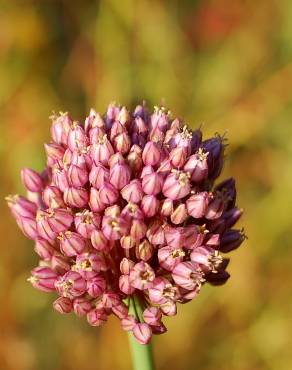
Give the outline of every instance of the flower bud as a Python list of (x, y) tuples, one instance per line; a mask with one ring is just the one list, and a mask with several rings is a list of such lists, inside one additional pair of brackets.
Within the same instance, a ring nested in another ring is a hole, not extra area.
[(96, 309), (92, 309), (87, 315), (87, 319), (88, 323), (92, 326), (100, 326), (104, 324), (107, 320), (107, 316), (103, 310)]
[(141, 149), (138, 145), (133, 145), (131, 149), (130, 148), (130, 152), (127, 157), (127, 161), (133, 173), (138, 173), (141, 169), (143, 165)]
[(91, 212), (87, 210), (84, 210), (84, 211), (75, 215), (75, 219), (74, 220), (76, 229), (79, 234), (85, 238), (89, 239), (91, 237), (91, 233), (96, 229), (100, 227), (101, 219), (100, 215), (96, 213)]
[(175, 246), (169, 246), (163, 247), (158, 250), (158, 259), (160, 264), (164, 269), (168, 271), (172, 271), (180, 262), (182, 262), (185, 255), (185, 253), (182, 248), (179, 247), (179, 243)]
[(153, 195), (147, 195), (143, 197), (141, 204), (141, 208), (144, 213), (145, 216), (148, 217), (152, 217), (157, 214), (159, 209), (160, 203), (158, 199)]
[(70, 313), (73, 309), (73, 305), (71, 300), (69, 298), (65, 297), (60, 297), (54, 301), (53, 304), (53, 308), (58, 312), (62, 314), (66, 314)]
[(85, 298), (75, 298), (73, 301), (73, 308), (76, 315), (80, 317), (85, 316), (92, 308), (91, 302), (90, 302)]
[(89, 204), (89, 205), (92, 211), (97, 212), (101, 212), (106, 208), (106, 204), (105, 204), (101, 201), (100, 196), (99, 190), (96, 190), (98, 189), (92, 187), (91, 189), (90, 187)]
[(169, 216), (172, 214), (174, 209), (173, 200), (166, 198), (166, 199), (162, 201), (161, 208), (161, 212), (160, 210), (161, 215), (168, 217)]
[(160, 309), (157, 307), (147, 307), (143, 312), (143, 317), (145, 322), (149, 325), (160, 325), (161, 323), (161, 319), (162, 315)]
[(188, 215), (186, 207), (187, 206), (183, 203), (176, 207), (176, 208), (173, 213), (172, 213), (170, 218), (171, 218), (172, 223), (176, 224), (177, 225), (182, 223), (187, 219)]
[(11, 196), (6, 197), (6, 200), (10, 209), (12, 213), (16, 218), (23, 217), (34, 219), (36, 215), (37, 208), (36, 204), (21, 196), (17, 195)]
[(143, 194), (142, 186), (140, 180), (136, 179), (137, 180), (133, 180), (128, 184), (121, 190), (121, 194), (124, 200), (125, 199), (127, 202), (132, 203), (139, 203), (142, 199), (144, 192)]
[(147, 227), (145, 223), (138, 219), (134, 219), (131, 226), (130, 233), (131, 237), (135, 239), (135, 240), (139, 240), (143, 238), (146, 235)]
[(154, 280), (155, 276), (154, 270), (151, 268), (149, 264), (143, 261), (136, 263), (134, 267), (131, 269), (130, 274), (130, 282), (132, 286), (132, 287), (136, 288), (140, 290), (144, 290), (150, 287), (153, 280)]
[(136, 238), (135, 240), (132, 236), (128, 235), (127, 236), (123, 236), (120, 241), (121, 245), (121, 247), (125, 249), (129, 249), (133, 248), (136, 244)]
[(122, 153), (123, 155), (127, 154), (130, 150), (131, 146), (131, 140), (127, 132), (123, 132), (115, 137), (113, 140), (114, 147), (116, 151)]
[(222, 214), (225, 208), (225, 204), (223, 196), (222, 197), (221, 193), (217, 193), (216, 195), (209, 200), (208, 206), (205, 214), (205, 218), (212, 220), (214, 219), (218, 219)]
[(156, 172), (153, 172), (153, 173), (145, 175), (142, 180), (142, 188), (144, 192), (145, 193), (149, 195), (156, 195), (161, 191), (163, 182), (162, 178), (160, 174)]
[(43, 192), (43, 200), (46, 206), (49, 208), (55, 209), (56, 208), (63, 208), (65, 205), (63, 200), (63, 196), (61, 191), (55, 186), (47, 186)]
[(97, 275), (101, 270), (104, 270), (104, 259), (101, 255), (95, 254), (84, 253), (82, 254), (77, 255), (76, 259), (76, 263), (74, 266), (74, 271), (76, 271), (85, 279), (91, 279)]
[(107, 165), (108, 162), (110, 158), (114, 153), (113, 147), (112, 146), (110, 142), (107, 138), (105, 134), (101, 139), (98, 140), (98, 143), (92, 145), (90, 150), (91, 156), (97, 166), (100, 162), (103, 165)]
[(119, 278), (119, 288), (124, 294), (129, 295), (133, 294), (133, 293), (135, 290), (135, 288), (131, 286), (130, 281), (130, 276), (128, 275), (121, 275)]
[(71, 165), (69, 166), (67, 174), (68, 180), (70, 184), (71, 185), (75, 187), (81, 187), (85, 185), (88, 181), (88, 173), (86, 169), (84, 168), (79, 167), (75, 165)]
[(92, 186), (93, 186), (97, 189), (101, 189), (100, 188), (104, 183), (109, 181), (109, 170), (104, 167), (103, 165), (99, 164), (95, 166), (92, 166), (91, 170), (89, 174), (89, 180)]
[(117, 201), (119, 197), (119, 193), (118, 191), (112, 184), (108, 183), (104, 183), (101, 187), (99, 191), (99, 197), (102, 203), (109, 205), (113, 204)]
[(34, 249), (36, 253), (40, 256), (40, 258), (46, 261), (52, 260), (51, 259), (55, 252), (56, 251), (52, 244), (47, 241), (47, 240), (41, 238), (37, 238), (36, 241)]
[(182, 147), (177, 147), (173, 149), (172, 149), (169, 155), (169, 158), (171, 162), (174, 167), (180, 168), (185, 164), (187, 157), (187, 152), (186, 148)]
[(54, 271), (59, 274), (63, 274), (70, 270), (70, 268), (69, 259), (66, 257), (60, 254), (55, 253), (52, 257), (51, 262), (51, 266)]
[(189, 177), (188, 173), (186, 173), (177, 171), (168, 175), (163, 185), (162, 191), (165, 197), (175, 200), (183, 198), (190, 193), (190, 186)]
[(55, 163), (56, 161), (60, 161), (64, 158), (63, 157), (65, 150), (61, 145), (51, 143), (49, 144), (44, 144), (45, 149), (48, 159), (49, 165), (51, 165)]
[(128, 316), (129, 309), (128, 308), (122, 301), (121, 303), (117, 305), (112, 307), (112, 312), (120, 319), (122, 319)]
[(132, 331), (135, 326), (137, 323), (137, 321), (133, 315), (128, 315), (128, 316), (122, 319), (121, 322), (121, 323), (123, 330), (128, 331)]
[(202, 192), (191, 196), (186, 202), (186, 203), (188, 214), (194, 218), (200, 218), (205, 216), (207, 209), (208, 205), (209, 197), (207, 192)]
[(202, 278), (202, 274), (199, 268), (197, 263), (191, 262), (181, 262), (177, 265), (176, 265), (172, 272), (172, 276), (176, 284), (187, 290), (191, 290), (195, 289), (195, 287), (201, 284)]
[(58, 276), (57, 275), (51, 268), (47, 267), (42, 267), (41, 266), (34, 268), (31, 272), (31, 276), (28, 280), (33, 286), (35, 288), (45, 292), (50, 292), (55, 291), (55, 287), (54, 285), (56, 280)]
[(30, 191), (34, 192), (38, 192), (42, 191), (43, 187), (43, 181), (41, 177), (37, 172), (33, 170), (28, 168), (24, 168), (21, 172), (22, 181), (25, 187)]
[(152, 258), (154, 251), (155, 250), (152, 244), (151, 245), (147, 239), (144, 240), (144, 241), (140, 243), (138, 247), (136, 249), (136, 258), (146, 262)]
[(105, 237), (109, 240), (117, 240), (121, 238), (123, 236), (128, 234), (129, 228), (128, 222), (122, 217), (116, 217), (104, 216), (102, 220), (102, 231)]
[(129, 182), (131, 177), (131, 172), (129, 166), (125, 164), (121, 164), (117, 163), (110, 168), (110, 175), (109, 180), (112, 185), (116, 187), (115, 188), (120, 190), (121, 189), (126, 186)]
[(69, 130), (72, 123), (72, 121), (68, 114), (69, 113), (60, 113), (60, 115), (59, 116), (53, 115), (52, 118), (51, 134), (53, 139), (56, 144), (61, 144), (66, 145), (67, 143), (67, 139)]
[(129, 259), (124, 257), (121, 261), (120, 264), (120, 269), (121, 273), (125, 275), (129, 275), (131, 269), (134, 265), (134, 263), (133, 261)]
[(196, 183), (198, 183), (202, 181), (207, 178), (208, 174), (208, 166), (207, 159), (208, 153), (204, 153), (202, 149), (200, 149), (197, 153), (189, 157), (189, 158), (184, 167), (184, 170), (190, 173), (191, 175), (191, 180)]
[(59, 234), (58, 238), (60, 241), (60, 249), (65, 255), (70, 257), (75, 256), (81, 253), (83, 253), (86, 247), (86, 243), (82, 236), (75, 232), (67, 231)]
[(81, 150), (89, 145), (89, 140), (83, 128), (76, 122), (74, 122), (71, 127), (68, 134), (67, 144), (70, 150), (72, 151), (77, 150)]
[(78, 272), (72, 271), (68, 271), (68, 272), (58, 278), (55, 283), (55, 287), (59, 294), (64, 297), (72, 298), (80, 296), (84, 294), (86, 290), (86, 282)]
[(91, 234), (91, 241), (92, 245), (96, 250), (101, 251), (108, 251), (112, 248), (113, 244), (108, 240), (106, 238), (100, 230), (93, 230)]
[(150, 141), (146, 143), (146, 144), (143, 151), (142, 156), (143, 161), (146, 166), (150, 165), (153, 166), (157, 165), (160, 161), (161, 157), (161, 149), (158, 143), (152, 142), (154, 141)]
[(140, 344), (144, 345), (149, 343), (151, 339), (152, 333), (152, 332), (148, 324), (144, 323), (138, 323), (134, 326), (133, 330), (133, 334), (136, 339)]
[(16, 220), (17, 223), (20, 229), (21, 229), (25, 236), (32, 240), (36, 239), (39, 235), (39, 233), (36, 222), (35, 220), (27, 217), (17, 217)]
[(104, 292), (106, 288), (106, 283), (105, 279), (101, 276), (98, 275), (88, 280), (87, 281), (87, 291), (90, 296), (94, 298), (96, 298), (102, 295)]
[(69, 187), (65, 189), (64, 194), (64, 200), (66, 204), (72, 207), (81, 208), (85, 207), (87, 204), (89, 200), (89, 196), (87, 190), (81, 187)]
[(226, 231), (225, 231), (221, 238), (220, 247), (220, 251), (224, 252), (222, 253), (227, 253), (239, 247), (242, 243), (246, 237), (243, 232), (242, 230), (231, 229)]

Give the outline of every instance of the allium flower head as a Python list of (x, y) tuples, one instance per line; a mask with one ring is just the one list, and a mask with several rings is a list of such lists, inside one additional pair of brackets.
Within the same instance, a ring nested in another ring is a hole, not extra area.
[[(84, 123), (74, 122), (66, 112), (52, 117), (52, 142), (45, 145), (47, 157), (47, 166), (41, 174), (26, 168), (21, 173), (23, 183), (27, 190), (27, 196), (8, 196), (7, 201), (12, 213), (24, 234), (35, 242), (35, 251), (40, 257), (39, 266), (33, 269), (29, 280), (34, 287), (45, 292), (54, 292), (57, 297), (52, 306), (60, 313), (74, 312), (77, 316), (87, 316), (88, 323), (93, 326), (103, 325), (111, 313), (118, 317), (124, 330), (131, 331), (139, 343), (147, 344), (153, 335), (167, 331), (162, 321), (163, 315), (172, 316), (177, 313), (177, 303), (185, 303), (195, 298), (206, 281), (216, 285), (223, 284), (230, 276), (225, 270), (229, 261), (221, 255), (240, 246), (245, 237), (242, 231), (233, 228), (243, 212), (235, 206), (236, 198), (235, 182), (232, 178), (215, 185), (213, 184), (221, 172), (224, 160), (225, 139), (218, 135), (203, 141), (201, 130), (192, 131), (179, 119), (171, 119), (170, 113), (163, 108), (156, 108), (149, 114), (145, 106), (138, 105), (133, 112), (111, 103), (103, 117), (92, 109)], [(135, 309), (137, 302), (142, 309), (140, 313)]]

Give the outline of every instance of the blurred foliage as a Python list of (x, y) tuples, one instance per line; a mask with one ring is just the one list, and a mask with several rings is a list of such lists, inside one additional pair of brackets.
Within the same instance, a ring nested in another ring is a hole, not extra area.
[(52, 296), (35, 291), (25, 280), (37, 260), (31, 243), (18, 230), (3, 200), (6, 194), (23, 192), (18, 171), (25, 166), (40, 169), (44, 166), (43, 142), (49, 139), (49, 116), (52, 110), (70, 111), (76, 119), (83, 119), (92, 106), (104, 112), (107, 103), (114, 100), (130, 106), (145, 99), (150, 106), (163, 102), (195, 128), (203, 122), (206, 135), (227, 130), (230, 142), (224, 176), (234, 175), (238, 184), (238, 203), (246, 210), (242, 222), (249, 237), (244, 246), (233, 254), (230, 266), (232, 277), (226, 286), (219, 288), (205, 287), (195, 302), (180, 307), (176, 318), (167, 320), (168, 333), (154, 339), (155, 356), (158, 370), (170, 369), (187, 370), (287, 370), (292, 368), (291, 276), (292, 134), (292, 2), (288, 0), (190, 0), (162, 1), (146, 0), (64, 1), (50, 0), (34, 1), (0, 0), (0, 125), (1, 204), (0, 313), (0, 367), (4, 370), (91, 370), (130, 369), (130, 361), (126, 334), (120, 330), (118, 321), (113, 319), (101, 329), (92, 328), (83, 320), (54, 313), (51, 307)]

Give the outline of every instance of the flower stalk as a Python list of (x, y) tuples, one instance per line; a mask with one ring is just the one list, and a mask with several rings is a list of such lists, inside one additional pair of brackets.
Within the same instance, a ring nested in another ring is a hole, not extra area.
[[(154, 364), (153, 360), (152, 347), (151, 343), (143, 345), (137, 342), (137, 341), (133, 335), (133, 333), (129, 331), (128, 334), (130, 349), (133, 367), (133, 370), (154, 370)], [(129, 312), (139, 321), (143, 316), (143, 310), (140, 302), (138, 297), (134, 295), (134, 296), (130, 298), (129, 303)]]

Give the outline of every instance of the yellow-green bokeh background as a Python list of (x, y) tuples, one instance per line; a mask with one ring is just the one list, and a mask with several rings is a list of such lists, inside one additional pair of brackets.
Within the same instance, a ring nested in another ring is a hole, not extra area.
[(180, 307), (177, 317), (166, 320), (169, 332), (153, 339), (157, 370), (292, 370), (291, 228), (292, 223), (292, 0), (201, 0), (153, 1), (149, 0), (61, 1), (1, 1), (0, 6), (0, 169), (1, 184), (0, 325), (0, 370), (129, 370), (130, 363), (126, 334), (120, 330), (118, 321), (114, 317), (100, 330), (88, 326), (85, 320), (57, 314), (50, 308), (53, 297), (34, 290), (26, 281), (29, 271), (37, 262), (32, 243), (22, 235), (8, 211), (3, 198), (6, 194), (23, 192), (18, 171), (25, 166), (40, 170), (44, 164), (43, 142), (49, 140), (49, 116), (52, 110), (70, 111), (75, 119), (83, 119), (91, 106), (104, 111), (108, 102), (115, 100), (130, 107), (144, 99), (152, 106), (163, 102), (176, 114), (184, 117), (193, 128), (203, 123), (206, 135), (227, 131), (230, 142), (224, 176), (236, 176), (238, 187), (238, 204), (246, 210), (242, 221), (249, 238), (242, 247), (231, 255), (230, 271), (233, 276), (223, 288), (204, 287), (196, 301)]

